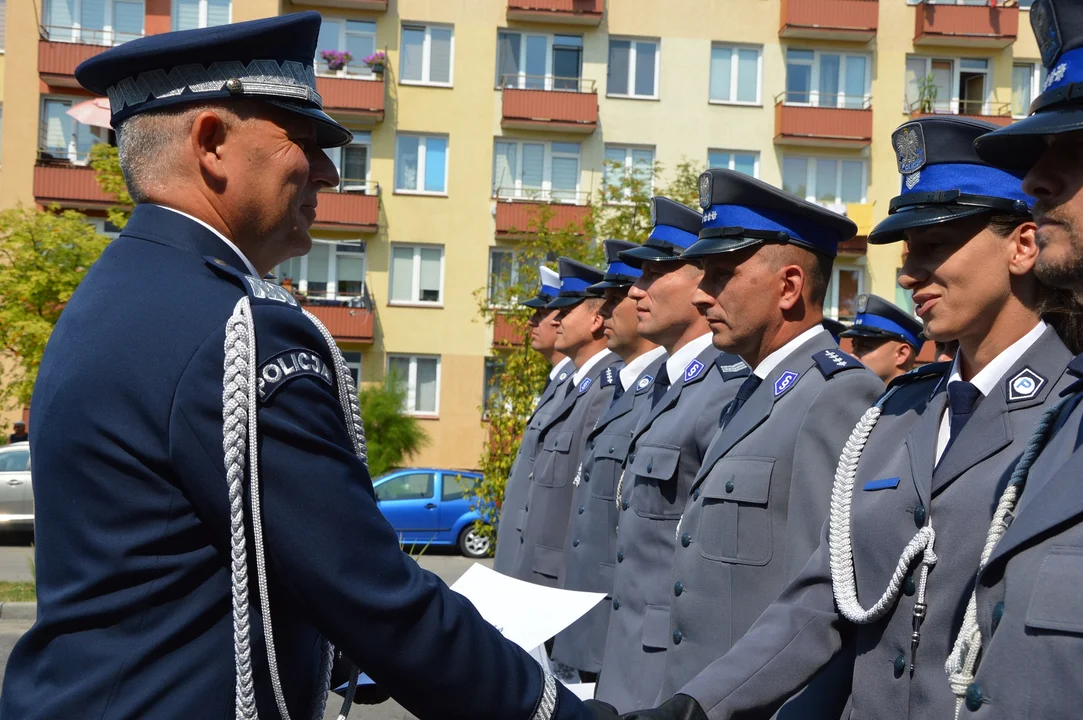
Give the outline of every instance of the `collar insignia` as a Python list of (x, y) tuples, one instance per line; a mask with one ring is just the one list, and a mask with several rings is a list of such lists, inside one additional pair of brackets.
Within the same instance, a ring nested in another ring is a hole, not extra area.
[(774, 385), (774, 396), (778, 397), (787, 390), (795, 383), (799, 376), (799, 374), (788, 370), (783, 372), (775, 382)]
[(1043, 63), (1047, 68), (1051, 68), (1062, 52), (1063, 44), (1054, 7), (1052, 0), (1037, 0), (1031, 6), (1030, 15), (1031, 23), (1040, 51)]
[(906, 123), (892, 134), (892, 144), (896, 153), (899, 172), (904, 175), (915, 173), (922, 169), (926, 162), (926, 149), (922, 126), (917, 123)]
[(567, 379), (568, 375), (568, 371), (564, 371), (559, 374), (558, 379), (557, 377), (558, 382), (562, 382)]
[(590, 386), (592, 382), (592, 378), (588, 377), (583, 380), (578, 387), (578, 391), (580, 394), (585, 393)]
[(705, 367), (703, 363), (697, 359), (693, 359), (685, 369), (684, 378), (684, 382), (686, 383), (694, 379), (700, 375)]
[(647, 388), (651, 383), (653, 381), (653, 377), (649, 375), (645, 375), (637, 382), (637, 390), (643, 390)]
[(1008, 402), (1014, 402), (1031, 399), (1036, 396), (1047, 380), (1028, 367), (1019, 372), (1008, 381)]

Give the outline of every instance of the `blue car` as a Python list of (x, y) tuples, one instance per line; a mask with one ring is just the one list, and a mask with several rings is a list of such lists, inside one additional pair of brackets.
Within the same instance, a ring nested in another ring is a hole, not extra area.
[(487, 557), (490, 547), (490, 538), (477, 533), (473, 527), (481, 515), (472, 508), (472, 490), (483, 477), (479, 473), (428, 468), (412, 468), (395, 471), (374, 480), (373, 484), (380, 510), (394, 528), (404, 546), (422, 547), (428, 545), (458, 546), (463, 555), (470, 558)]

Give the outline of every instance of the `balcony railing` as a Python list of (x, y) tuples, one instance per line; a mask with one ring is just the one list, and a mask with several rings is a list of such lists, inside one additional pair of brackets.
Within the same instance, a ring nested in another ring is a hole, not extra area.
[[(362, 283), (358, 294), (342, 299), (342, 293), (338, 293), (338, 298), (332, 300), (320, 297), (314, 294), (294, 294), (302, 305), (320, 320), (338, 342), (372, 343), (374, 339), (374, 328), (375, 322), (374, 304), (367, 283)], [(288, 283), (283, 282), (283, 287), (292, 290)]]
[(793, 102), (812, 98), (813, 93), (782, 93), (776, 97), (775, 125), (776, 129), (775, 144), (858, 148), (870, 145), (872, 138), (872, 110), (869, 98), (852, 98), (839, 102), (839, 96), (817, 95), (815, 104), (808, 102)]
[(878, 27), (879, 0), (781, 0), (781, 23), (779, 33), (780, 37), (865, 42), (871, 40), (876, 34)]
[(349, 78), (325, 77), (317, 77), (317, 90), (321, 95), (324, 111), (336, 116), (344, 116), (355, 121), (374, 123), (382, 122), (384, 118), (385, 104), (385, 83), (382, 76)]
[(495, 215), (495, 237), (507, 239), (526, 237), (538, 231), (543, 220), (550, 231), (568, 228), (579, 234), (583, 232), (585, 223), (589, 220), (591, 211), (590, 206), (558, 201), (549, 201), (538, 199), (511, 199), (497, 196)]
[(388, 8), (388, 0), (292, 0), (296, 4), (358, 10), (365, 10), (377, 12), (386, 12)]
[(552, 129), (566, 132), (591, 133), (596, 129), (598, 121), (598, 100), (594, 81), (577, 78), (542, 76), (507, 75), (502, 78), (502, 127), (522, 129)]
[(915, 26), (914, 45), (925, 45), (1002, 48), (1012, 45), (1018, 35), (1019, 15), (1018, 3), (1013, 0), (1002, 1), (991, 5), (961, 5), (921, 2), (915, 6)]
[(917, 102), (908, 105), (904, 104), (904, 112), (908, 113), (912, 119), (937, 115), (941, 115), (967, 117), (1003, 126), (1007, 126), (1013, 122), (1011, 103), (1002, 103), (979, 101), (958, 100), (945, 103), (936, 103), (932, 104)]
[(508, 315), (499, 312), (494, 315), (493, 330), (493, 346), (516, 347), (523, 345), (523, 336), (519, 327), (509, 319)]
[(315, 226), (336, 229), (354, 229), (363, 233), (375, 233), (379, 226), (379, 204), (380, 188), (378, 183), (364, 180), (342, 179), (338, 188), (322, 191), (318, 196)]
[(605, 0), (508, 0), (506, 19), (527, 22), (560, 23), (598, 26), (600, 24), (605, 8)]
[(504, 201), (523, 201), (539, 203), (563, 203), (577, 205), (585, 205), (589, 200), (591, 192), (577, 189), (562, 189), (549, 187), (535, 188), (520, 186), (501, 186), (493, 189), (492, 198)]
[(55, 86), (78, 86), (73, 73), (79, 63), (104, 51), (110, 47), (143, 36), (129, 33), (118, 33), (111, 30), (99, 30), (52, 26), (41, 26), (38, 48), (38, 73), (47, 84)]
[(36, 202), (42, 205), (58, 204), (63, 207), (86, 208), (107, 208), (117, 205), (116, 199), (102, 190), (96, 179), (95, 172), (92, 168), (63, 161), (40, 159), (34, 168), (33, 190)]

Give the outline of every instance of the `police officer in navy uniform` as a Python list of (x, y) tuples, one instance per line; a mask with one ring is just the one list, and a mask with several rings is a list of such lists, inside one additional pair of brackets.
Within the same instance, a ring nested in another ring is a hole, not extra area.
[(839, 337), (849, 337), (852, 341), (853, 355), (874, 372), (886, 383), (912, 369), (923, 344), (921, 322), (897, 306), (875, 295), (862, 295), (858, 298), (856, 318), (852, 326), (841, 333)]
[[(641, 274), (641, 270), (620, 260), (618, 253), (638, 247), (635, 243), (607, 239), (604, 244), (608, 265), (604, 278), (588, 290), (604, 294), (605, 302), (600, 309), (608, 348), (620, 356), (625, 365), (618, 372), (618, 381), (611, 404), (588, 432), (586, 447), (573, 481), (574, 488), (567, 537), (564, 548), (565, 572), (563, 587), (569, 590), (611, 593), (615, 563), (618, 510), (614, 502), (615, 493), (633, 431), (640, 416), (650, 407), (654, 380), (666, 359), (665, 349), (639, 335), (635, 300), (628, 295), (628, 290)], [(557, 636), (552, 651), (552, 659), (578, 670), (583, 681), (594, 682), (600, 669), (611, 609), (611, 598), (607, 598)]]
[(561, 397), (539, 427), (538, 452), (531, 475), (521, 529), (521, 547), (511, 573), (512, 577), (550, 587), (561, 587), (565, 568), (563, 554), (575, 473), (579, 463), (586, 434), (611, 401), (621, 363), (620, 357), (607, 349), (600, 309), (604, 300), (587, 288), (604, 278), (600, 270), (562, 256), (559, 260), (561, 290), (547, 307), (559, 310), (556, 348), (570, 357), (577, 367)]
[(80, 65), (75, 74), (86, 89), (109, 97), (125, 177), (136, 206), (124, 231), (105, 250), (68, 303), (44, 354), (33, 398), (38, 613), (35, 625), (18, 641), (6, 669), (0, 711), (3, 718), (190, 718), (322, 717), (334, 645), (419, 718), (585, 718), (589, 712), (524, 652), (507, 641), (468, 604), (401, 551), (397, 537), (378, 509), (366, 465), (364, 432), (348, 367), (328, 334), (286, 291), (261, 279), (274, 266), (308, 250), (319, 190), (337, 185), (338, 175), (322, 148), (347, 144), (352, 133), (322, 112), (312, 66), (321, 16), (307, 12), (234, 25), (150, 36), (108, 50)]
[[(824, 525), (818, 549), (797, 576), (726, 655), (712, 664), (661, 707), (637, 718), (768, 718), (840, 653), (855, 652), (850, 686), (839, 686), (839, 694), (851, 693), (850, 706), (842, 717), (921, 720), (952, 717), (957, 700), (945, 669), (956, 630), (960, 627), (997, 501), (1040, 419), (1075, 378), (1065, 370), (1071, 353), (1040, 316), (1046, 294), (1032, 271), (1038, 250), (1020, 177), (985, 165), (972, 151), (972, 141), (994, 126), (968, 119), (934, 117), (906, 123), (892, 136), (903, 177), (902, 194), (891, 202), (892, 213), (869, 234), (871, 244), (906, 240), (910, 248), (898, 280), (913, 297), (929, 339), (958, 338), (960, 348), (954, 362), (929, 364), (899, 378), (854, 427), (835, 468), (830, 522)], [(1030, 715), (996, 689), (990, 695), (1018, 711), (996, 717), (1072, 717), (1068, 710)], [(1018, 653), (1014, 667), (1039, 683), (1026, 666), (1043, 663), (1033, 654)], [(1008, 531), (1023, 521), (1025, 508)]]
[(525, 517), (526, 500), (530, 485), (530, 476), (539, 449), (538, 445), (541, 428), (549, 414), (564, 397), (564, 390), (575, 369), (573, 361), (555, 348), (557, 334), (559, 309), (547, 307), (560, 293), (560, 278), (556, 271), (544, 266), (539, 268), (540, 290), (537, 296), (523, 302), (523, 306), (533, 308), (534, 312), (529, 319), (532, 349), (542, 354), (553, 364), (547, 382), (533, 412), (527, 421), (512, 468), (506, 483), (497, 530), (497, 542), (494, 560), (494, 569), (506, 575), (511, 575), (522, 546), (521, 530)]
[(676, 523), (684, 507), (692, 480), (718, 426), (719, 410), (731, 400), (749, 369), (739, 357), (718, 351), (712, 346), (709, 325), (691, 302), (703, 272), (679, 256), (681, 252), (696, 241), (700, 223), (699, 213), (665, 197), (651, 199), (652, 232), (644, 245), (621, 252), (620, 260), (643, 271), (627, 293), (636, 305), (639, 334), (663, 346), (669, 357), (653, 381), (652, 406), (637, 422), (614, 496), (620, 509), (610, 618), (596, 696), (623, 711), (650, 706), (658, 692), (668, 634), (669, 576)]

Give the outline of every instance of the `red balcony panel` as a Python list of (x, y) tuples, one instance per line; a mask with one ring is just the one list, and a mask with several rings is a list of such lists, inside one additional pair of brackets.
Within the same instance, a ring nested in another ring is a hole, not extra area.
[(312, 6), (328, 7), (379, 12), (386, 12), (388, 8), (388, 0), (292, 0), (293, 4)]
[(859, 235), (847, 241), (839, 242), (838, 251), (839, 255), (854, 256), (864, 256), (867, 252), (867, 237)]
[[(1014, 119), (1010, 114), (1010, 110), (1006, 110), (1005, 113), (985, 115), (969, 114), (962, 113), (951, 115), (957, 117), (969, 118), (999, 125), (1003, 127), (1011, 124)], [(947, 113), (932, 113), (914, 112), (910, 114), (912, 119), (936, 115), (950, 115)]]
[(548, 129), (570, 132), (592, 133), (596, 129), (598, 121), (598, 102), (596, 92), (504, 88), (503, 93), (503, 104), (502, 127), (522, 129)]
[(507, 315), (499, 313), (494, 316), (493, 331), (493, 346), (521, 346), (523, 343), (523, 336), (521, 328), (511, 321)]
[(355, 120), (377, 123), (383, 121), (385, 104), (385, 84), (383, 79), (371, 80), (340, 78), (317, 77), (317, 90), (322, 98), (324, 110), (332, 115), (348, 117)]
[(351, 342), (372, 343), (374, 339), (374, 313), (369, 309), (357, 307), (335, 306), (330, 306), (311, 304), (305, 304), (305, 308), (318, 318), (327, 328), (334, 338), (340, 342)]
[[(522, 236), (530, 233), (540, 207), (547, 204), (539, 202), (498, 200), (496, 211), (496, 237), (509, 237)], [(580, 225), (589, 218), (590, 208), (586, 206), (555, 203), (546, 205), (553, 213), (549, 223), (551, 229), (561, 228), (571, 224)]]
[(846, 109), (789, 105), (779, 102), (776, 106), (776, 144), (845, 147), (864, 147), (872, 142), (872, 109)]
[(781, 24), (779, 33), (781, 37), (866, 42), (875, 37), (878, 27), (879, 0), (781, 0)]
[(367, 233), (373, 233), (378, 230), (379, 210), (379, 194), (368, 194), (361, 192), (338, 192), (328, 191), (319, 193), (315, 225), (326, 229), (354, 229)]
[(64, 207), (93, 208), (111, 207), (117, 205), (117, 201), (101, 189), (95, 177), (95, 171), (89, 167), (66, 164), (43, 164), (34, 167), (34, 193), (37, 203), (43, 205), (58, 204)]
[(605, 8), (605, 0), (508, 0), (507, 19), (528, 22), (554, 23), (588, 25), (596, 26), (600, 24)]
[(38, 71), (40, 76), (48, 85), (59, 86), (79, 86), (74, 77), (74, 70), (81, 62), (109, 49), (109, 46), (53, 41), (41, 39), (38, 45)]
[(1017, 39), (1019, 21), (1019, 8), (1014, 2), (1012, 7), (1001, 6), (953, 5), (923, 3), (915, 6), (915, 26), (914, 45), (927, 45), (1002, 48), (1009, 46)]

